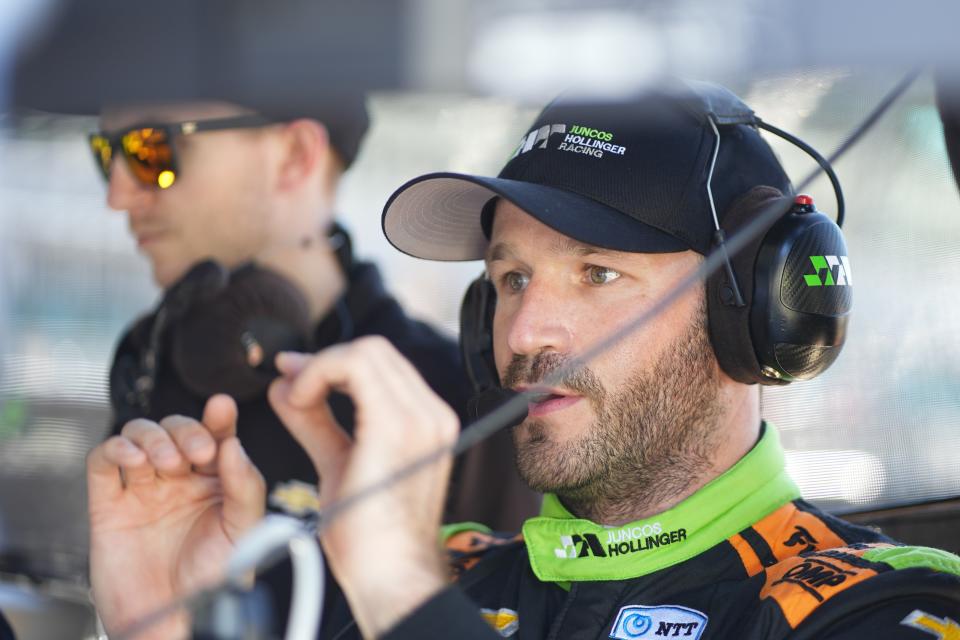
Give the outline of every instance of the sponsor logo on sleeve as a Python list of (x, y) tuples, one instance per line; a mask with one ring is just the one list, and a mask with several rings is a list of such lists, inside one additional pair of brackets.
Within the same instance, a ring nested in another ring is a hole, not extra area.
[(620, 609), (608, 637), (620, 640), (673, 637), (699, 640), (707, 625), (708, 616), (699, 611), (678, 605), (647, 606), (637, 605), (629, 605)]
[(920, 610), (915, 610), (902, 620), (900, 624), (909, 627), (922, 631), (941, 640), (960, 640), (960, 624), (949, 618), (939, 618)]
[(819, 592), (820, 587), (835, 587), (844, 583), (848, 577), (857, 575), (855, 571), (843, 569), (835, 564), (816, 558), (810, 558), (790, 568), (778, 579), (772, 582), (773, 586), (784, 583), (794, 584), (804, 589), (820, 602), (825, 599)]
[(485, 621), (502, 637), (508, 638), (512, 636), (517, 632), (519, 625), (519, 620), (518, 613), (512, 609), (502, 608), (497, 610), (482, 608), (481, 614)]
[(843, 591), (878, 574), (877, 566), (863, 560), (860, 555), (870, 550), (871, 545), (856, 545), (848, 547), (814, 552), (804, 555), (792, 556), (764, 569), (765, 583), (760, 592), (760, 599), (772, 598), (776, 601), (790, 626), (795, 628), (820, 605)]
[(311, 484), (295, 480), (291, 480), (284, 483), (277, 484), (269, 496), (269, 504), (273, 507), (295, 517), (303, 517), (319, 511), (320, 507), (320, 501), (316, 486)]
[(818, 541), (807, 529), (799, 525), (794, 525), (794, 533), (782, 544), (786, 547), (802, 547), (798, 553), (808, 553), (816, 550), (816, 546)]

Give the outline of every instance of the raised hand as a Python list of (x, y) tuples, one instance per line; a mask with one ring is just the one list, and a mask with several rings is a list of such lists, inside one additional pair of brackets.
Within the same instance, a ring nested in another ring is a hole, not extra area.
[[(96, 606), (108, 632), (116, 632), (177, 597), (212, 584), (223, 576), (227, 560), (236, 540), (264, 516), (265, 484), (236, 437), (237, 407), (231, 398), (221, 395), (209, 399), (201, 421), (174, 415), (158, 423), (137, 419), (125, 425), (120, 436), (114, 436), (91, 451), (87, 463), (91, 546), (90, 551), (91, 582)], [(185, 612), (137, 638), (170, 638), (186, 636), (189, 623)]]
[[(436, 396), (415, 370), (386, 339), (370, 337), (324, 350), (316, 355), (281, 354), (276, 364), (285, 377), (273, 383), (268, 397), (281, 419), (310, 455), (320, 477), (320, 500), (325, 504), (360, 492), (428, 453), (455, 442), (459, 427), (455, 413)], [(335, 519), (320, 536), (331, 567), (345, 593), (363, 636), (376, 638), (446, 585), (447, 577), (438, 543), (438, 532), (451, 465), (451, 455), (443, 455), (436, 462), (364, 499)], [(349, 395), (357, 408), (353, 440), (337, 424), (325, 401), (333, 390)]]

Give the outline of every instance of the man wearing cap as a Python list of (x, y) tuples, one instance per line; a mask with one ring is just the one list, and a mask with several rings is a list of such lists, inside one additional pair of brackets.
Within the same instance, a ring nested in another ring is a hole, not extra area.
[[(681, 85), (612, 105), (558, 101), (544, 110), (498, 178), (433, 173), (403, 185), (384, 208), (384, 229), (391, 242), (406, 253), (439, 260), (483, 259), (497, 299), (490, 329), (500, 384), (528, 396), (528, 415), (513, 431), (519, 470), (530, 486), (547, 494), (542, 512), (512, 538), (469, 527), (446, 537), (456, 554), (454, 584), (435, 544), (449, 457), (392, 482), (334, 518), (320, 534), (328, 561), (351, 611), (341, 608), (335, 591), (326, 600), (322, 637), (433, 638), (893, 638), (956, 637), (960, 604), (960, 559), (936, 550), (900, 546), (876, 532), (843, 522), (804, 502), (786, 472), (776, 428), (761, 420), (757, 387), (739, 379), (765, 375), (754, 352), (732, 367), (718, 340), (712, 315), (724, 282), (686, 290), (662, 312), (599, 354), (590, 351), (664, 298), (704, 260), (721, 225), (755, 218), (791, 188), (773, 153), (750, 123), (749, 110), (725, 89)], [(151, 577), (152, 603), (128, 596), (115, 581), (118, 558), (91, 557), (94, 592), (107, 628), (119, 628), (216, 574), (215, 562), (195, 562), (199, 541), (188, 536), (194, 524), (217, 525), (203, 548), (225, 557), (233, 539), (254, 522), (261, 485), (235, 436), (233, 405), (215, 397), (202, 421), (144, 425), (143, 433), (110, 440), (91, 454), (88, 465), (93, 545), (108, 542), (116, 528), (101, 524), (135, 518), (140, 504), (162, 500), (173, 484), (198, 488), (216, 475), (219, 497), (180, 520), (153, 521), (152, 527), (178, 540), (165, 557), (122, 554), (125, 571)], [(283, 353), (276, 362), (284, 377), (271, 387), (270, 402), (317, 466), (324, 504), (355, 494), (454, 440), (456, 419), (389, 344), (367, 338), (311, 356)], [(325, 401), (333, 389), (349, 394), (359, 409), (353, 440), (331, 419)], [(150, 439), (170, 447), (167, 459), (154, 453)], [(740, 286), (746, 308), (754, 304), (752, 287)], [(736, 278), (745, 278), (734, 258)]]

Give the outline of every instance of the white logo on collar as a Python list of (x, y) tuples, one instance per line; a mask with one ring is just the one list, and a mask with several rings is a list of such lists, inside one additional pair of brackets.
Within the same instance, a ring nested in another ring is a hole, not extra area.
[(708, 616), (699, 611), (677, 605), (646, 606), (630, 605), (621, 608), (608, 637), (620, 640), (633, 640), (651, 638), (678, 637), (698, 640), (707, 626)]

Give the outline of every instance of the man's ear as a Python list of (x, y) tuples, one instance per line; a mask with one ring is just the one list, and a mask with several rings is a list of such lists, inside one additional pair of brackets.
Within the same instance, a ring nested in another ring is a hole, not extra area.
[(330, 161), (331, 149), (327, 129), (321, 122), (309, 119), (298, 119), (282, 125), (280, 133), (281, 155), (277, 178), (277, 187), (282, 190), (290, 190), (298, 188), (303, 182), (309, 180)]

